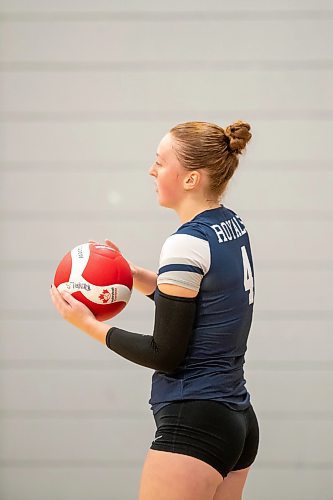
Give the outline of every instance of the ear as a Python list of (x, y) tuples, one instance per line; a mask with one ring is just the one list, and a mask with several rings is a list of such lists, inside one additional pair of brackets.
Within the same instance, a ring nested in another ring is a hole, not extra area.
[(190, 171), (186, 176), (184, 180), (184, 189), (187, 191), (191, 190), (195, 188), (199, 185), (201, 176), (199, 171), (198, 171), (192, 170), (194, 171)]

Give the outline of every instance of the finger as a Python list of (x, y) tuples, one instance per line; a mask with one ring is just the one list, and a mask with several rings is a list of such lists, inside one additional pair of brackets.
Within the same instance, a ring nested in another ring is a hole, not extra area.
[(129, 265), (133, 276), (137, 273), (137, 269), (135, 265), (132, 262), (127, 260), (127, 262)]
[(62, 291), (61, 294), (62, 299), (67, 303), (65, 304), (73, 308), (76, 307), (81, 307), (83, 306), (82, 302), (81, 302), (74, 297), (70, 293), (66, 291)]
[(71, 296), (68, 292), (64, 291), (63, 292), (59, 292), (59, 291), (55, 285), (52, 285), (51, 292), (51, 294), (56, 304), (58, 304), (59, 307), (64, 307), (65, 304), (67, 306), (70, 302), (71, 301), (67, 299), (67, 296)]
[(51, 286), (51, 287), (50, 291), (51, 295), (54, 300), (58, 300), (59, 299), (58, 295), (59, 297), (59, 292), (57, 288), (53, 283)]
[(63, 305), (66, 309), (66, 314), (73, 314), (71, 313), (80, 314), (84, 313), (89, 315), (92, 313), (91, 312), (87, 306), (80, 301), (76, 299), (73, 295), (66, 291), (62, 291), (60, 295), (61, 295), (63, 301)]
[(94, 244), (98, 244), (99, 243), (94, 240), (91, 240), (91, 239), (87, 242)]
[(52, 287), (52, 286), (51, 284), (50, 294), (52, 302), (55, 304), (56, 301)]
[(55, 285), (52, 285), (50, 292), (52, 297), (56, 303), (61, 304), (63, 301), (62, 297), (59, 291)]
[(53, 303), (57, 309), (61, 314), (63, 313), (66, 307), (68, 307), (68, 305), (59, 292), (55, 286), (53, 285), (50, 290), (51, 299)]
[(51, 292), (53, 296), (57, 298), (61, 297), (60, 291), (58, 290), (57, 285), (56, 287), (53, 283), (51, 286)]
[(64, 290), (60, 292), (55, 285), (51, 285), (51, 296), (54, 298), (55, 302), (63, 306), (66, 305), (74, 305), (74, 303), (78, 302), (70, 293), (65, 290)]
[(105, 239), (105, 241), (106, 245), (110, 246), (110, 247), (119, 252), (120, 252), (119, 248), (110, 240), (109, 239)]
[(73, 298), (71, 294), (65, 291), (61, 291), (63, 292), (60, 292), (60, 295), (67, 304), (72, 305), (76, 299)]

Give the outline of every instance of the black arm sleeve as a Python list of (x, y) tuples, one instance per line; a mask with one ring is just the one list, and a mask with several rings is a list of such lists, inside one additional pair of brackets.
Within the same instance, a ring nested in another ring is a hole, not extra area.
[(189, 342), (193, 329), (196, 312), (196, 298), (189, 298), (177, 297), (165, 294), (158, 290), (155, 297), (155, 302), (156, 306), (153, 336), (129, 332), (115, 327), (111, 327), (106, 336), (106, 345), (113, 351), (125, 358), (137, 364), (157, 370), (166, 373), (172, 373), (179, 367), (185, 357)]

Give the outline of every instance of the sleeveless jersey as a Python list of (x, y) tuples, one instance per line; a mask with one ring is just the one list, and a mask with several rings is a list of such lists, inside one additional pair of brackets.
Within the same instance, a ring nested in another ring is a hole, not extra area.
[(193, 331), (184, 361), (178, 369), (170, 375), (157, 371), (153, 375), (150, 403), (154, 412), (172, 401), (191, 399), (209, 399), (223, 402), (233, 409), (240, 410), (248, 408), (250, 404), (250, 396), (246, 388), (243, 368), (248, 336), (252, 320), (254, 291), (254, 271), (250, 243), (247, 231), (241, 219), (236, 213), (222, 205), (218, 208), (206, 210), (184, 224), (165, 241), (161, 251), (157, 284), (173, 284), (197, 291), (197, 312)]

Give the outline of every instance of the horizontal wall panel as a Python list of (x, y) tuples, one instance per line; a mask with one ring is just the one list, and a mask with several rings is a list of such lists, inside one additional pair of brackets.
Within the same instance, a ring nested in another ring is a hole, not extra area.
[(244, 208), (251, 207), (251, 209), (265, 211), (264, 209), (281, 211), (286, 210), (305, 210), (309, 208), (309, 200), (313, 198), (315, 192), (319, 194), (316, 200), (316, 206), (312, 209), (325, 210), (330, 210), (333, 205), (330, 186), (325, 187), (326, 182), (331, 186), (333, 179), (333, 170), (323, 173), (319, 177), (317, 172), (289, 172), (287, 176), (284, 171), (261, 171), (257, 173), (253, 172), (246, 168), (246, 162), (243, 166), (240, 162), (239, 169), (231, 180), (224, 196), (225, 206), (237, 206), (240, 210)]
[[(2, 419), (0, 460), (34, 460), (71, 461), (112, 460), (118, 462), (142, 460), (154, 437), (154, 429), (153, 418), (150, 414), (144, 418), (128, 419), (129, 418), (115, 419), (108, 418), (102, 419), (79, 420), (75, 418), (67, 419), (52, 419), (48, 420), (40, 419), (25, 420), (17, 419)], [(28, 440), (23, 436), (30, 436)]]
[[(310, 221), (307, 215), (302, 214), (301, 210), (299, 219), (292, 215), (288, 220), (278, 220), (279, 215), (273, 216), (263, 221), (252, 220), (250, 213), (245, 222), (249, 232), (255, 268), (263, 265), (265, 261), (270, 261), (272, 268), (283, 263), (287, 266), (292, 267), (304, 266), (304, 268), (311, 267), (311, 263), (325, 266), (332, 262), (331, 239), (331, 231), (332, 223), (324, 220), (319, 216)], [(305, 180), (306, 176), (301, 174), (299, 179)]]
[[(135, 464), (121, 465), (111, 463), (99, 466), (90, 464), (80, 466), (66, 465), (58, 465), (53, 467), (49, 464), (38, 463), (29, 465), (12, 464), (4, 466), (0, 469), (1, 490), (5, 500), (33, 500), (44, 497), (47, 491), (47, 500), (70, 500), (78, 498), (82, 500), (90, 500), (95, 497), (98, 491), (98, 500), (127, 500), (136, 498), (138, 492), (140, 475), (144, 457), (141, 461)], [(322, 500), (332, 500), (332, 486), (331, 471), (326, 468), (291, 464), (283, 465), (274, 463), (270, 466), (262, 464), (257, 461), (248, 476), (243, 495), (243, 500), (265, 500), (273, 498), (272, 491), (281, 492), (281, 476), (288, 487), (284, 487), (283, 500), (312, 500), (316, 498)], [(18, 482), (18, 473), (20, 478)]]
[(248, 350), (246, 356), (248, 366), (255, 366), (257, 362), (264, 361), (269, 365), (278, 367), (281, 362), (281, 370), (284, 362), (290, 363), (296, 369), (301, 365), (307, 365), (309, 369), (315, 366), (319, 367), (321, 363), (332, 363), (333, 357), (332, 321), (325, 321), (324, 319), (310, 322), (305, 320), (293, 321), (265, 321), (256, 316), (256, 312), (254, 312), (254, 318), (251, 329), (248, 342)]
[(262, 309), (272, 311), (296, 311), (305, 312), (310, 310), (315, 311), (332, 311), (333, 299), (330, 295), (328, 289), (331, 277), (333, 279), (333, 269), (324, 269), (320, 271), (305, 271), (302, 269), (292, 269), (288, 270), (274, 269), (257, 269), (255, 280), (256, 284), (256, 310), (259, 311)]
[[(11, 320), (0, 319), (0, 367), (9, 367), (13, 369), (25, 369), (30, 367), (35, 369), (56, 368), (89, 368), (102, 369), (109, 368), (142, 370), (142, 368), (125, 360), (58, 317), (55, 321)], [(249, 338), (246, 358), (248, 367), (254, 368), (263, 361), (269, 369), (269, 363), (272, 370), (283, 370), (286, 362), (297, 369), (301, 366), (310, 368), (319, 367), (333, 361), (332, 336), (332, 322), (318, 319), (317, 321), (273, 321), (261, 320), (255, 314)], [(135, 313), (129, 317), (126, 310), (113, 321), (118, 327), (145, 334), (152, 334), (153, 310), (145, 318), (141, 317), (135, 318)]]
[[(40, 419), (2, 419), (0, 459), (11, 461), (15, 460), (22, 461), (58, 461), (84, 463), (88, 461), (106, 461), (115, 460), (119, 462), (128, 461), (140, 461), (145, 455), (154, 437), (155, 431), (152, 416), (148, 416), (143, 419), (97, 419), (79, 420), (74, 418), (61, 420), (53, 419), (44, 420)], [(274, 462), (288, 464), (299, 462), (307, 464), (321, 464), (326, 461), (331, 462), (331, 447), (333, 443), (333, 436), (330, 431), (332, 423), (328, 421), (320, 421), (320, 425), (299, 419), (293, 422), (274, 420), (261, 420), (260, 425), (262, 441), (257, 463)], [(32, 438), (29, 443), (24, 437), (28, 435)], [(288, 455), (285, 450), (291, 442), (293, 447), (288, 448)]]
[[(209, 111), (216, 113), (218, 107), (222, 118), (226, 110), (231, 110), (238, 116), (266, 112), (268, 117), (274, 112), (279, 112), (280, 117), (294, 113), (294, 119), (300, 119), (299, 112), (332, 110), (333, 71), (321, 71), (320, 92), (318, 92), (318, 73), (306, 71), (292, 72), (270, 71), (247, 71), (245, 76), (239, 72), (211, 71), (179, 71), (160, 74), (152, 71), (132, 72), (125, 70), (119, 73), (97, 72), (38, 72), (3, 72), (1, 76), (1, 92), (0, 111), (7, 113), (30, 113), (34, 116), (43, 113), (66, 118), (75, 115), (98, 114), (105, 115), (115, 113), (131, 116), (139, 113), (157, 118), (168, 113), (170, 117), (175, 113), (183, 112), (194, 117)], [(207, 93), (207, 81), (215, 81)], [(143, 95), (149, 96), (149, 99), (142, 99)], [(244, 90), (244, 78), (246, 78), (246, 86)]]
[[(1, 369), (2, 388), (1, 410), (5, 412), (58, 412), (88, 412), (125, 413), (140, 413), (148, 408), (152, 370), (141, 367), (141, 369), (118, 370), (114, 369), (67, 369), (69, 368), (36, 370), (30, 369)], [(331, 410), (331, 399), (327, 395), (327, 386), (333, 382), (333, 370), (325, 368), (315, 371), (309, 366), (307, 370), (290, 369), (271, 370), (246, 368), (245, 375), (254, 406), (259, 411), (274, 415), (275, 411), (280, 416), (301, 412), (320, 415)]]
[(1, 370), (1, 380), (3, 385), (1, 411), (53, 411), (60, 413), (64, 411), (103, 412), (119, 414), (128, 413), (141, 413), (148, 409), (148, 402), (150, 395), (151, 378), (153, 371), (139, 366), (134, 369), (120, 370), (109, 368), (111, 369), (93, 370), (71, 369), (49, 370)]
[(108, 12), (112, 13), (123, 12), (162, 12), (169, 13), (170, 11), (182, 13), (185, 12), (212, 12), (254, 11), (274, 12), (282, 10), (291, 15), (293, 11), (316, 11), (322, 9), (331, 9), (332, 7), (330, 0), (305, 0), (300, 4), (298, 0), (280, 0), (278, 6), (264, 1), (266, 0), (253, 0), (250, 5), (246, 0), (239, 0), (236, 4), (222, 3), (218, 0), (207, 0), (204, 4), (199, 0), (184, 0), (180, 3), (175, 0), (169, 0), (168, 4), (160, 3), (152, 3), (151, 0), (142, 0), (138, 4), (136, 0), (128, 0), (125, 4), (120, 0), (94, 0), (93, 5), (91, 0), (80, 0), (79, 4), (75, 1), (58, 0), (56, 5), (50, 0), (29, 0), (28, 3), (23, 0), (2, 0), (1, 6), (4, 12), (29, 12), (33, 13), (46, 12), (64, 12), (75, 13)]
[[(123, 220), (120, 214), (115, 218), (110, 213), (110, 220), (102, 222), (98, 220), (98, 215), (94, 221), (80, 220), (74, 222), (53, 220), (49, 221), (18, 221), (14, 223), (4, 220), (0, 221), (0, 231), (3, 241), (1, 252), (1, 259), (5, 261), (11, 261), (13, 265), (23, 263), (28, 270), (30, 264), (44, 265), (51, 260), (55, 263), (61, 259), (63, 255), (77, 245), (92, 239), (101, 243), (107, 238), (112, 240), (120, 249), (126, 258), (133, 261), (136, 265), (145, 267), (150, 265), (153, 270), (157, 269), (161, 248), (166, 238), (175, 231), (180, 224), (179, 220), (169, 211), (165, 210), (160, 214), (154, 209), (155, 219), (147, 221), (142, 219), (138, 224), (134, 211), (133, 218)], [(18, 246), (16, 236), (24, 232), (25, 236)], [(48, 239), (39, 238), (41, 234), (45, 234), (51, 229)]]
[(275, 462), (270, 466), (261, 464), (257, 462), (252, 467), (246, 483), (243, 496), (243, 500), (265, 500), (274, 498), (278, 499), (282, 489), (281, 482), (282, 475), (285, 487), (283, 489), (283, 500), (311, 500), (317, 498), (321, 500), (332, 500), (332, 489), (331, 462), (325, 468), (324, 463), (317, 467), (312, 466), (306, 467), (299, 463), (284, 466)]
[[(141, 224), (137, 217), (140, 212), (156, 212), (156, 221), (164, 211), (158, 205), (158, 197), (155, 191), (155, 179), (147, 175), (146, 169), (136, 171), (115, 171), (108, 173), (70, 173), (61, 175), (53, 173), (14, 173), (7, 172), (2, 174), (2, 192), (1, 208), (7, 211), (20, 211), (26, 213), (40, 211), (44, 213), (53, 213), (66, 210), (94, 214), (98, 217), (98, 212), (110, 210), (110, 222), (113, 211), (118, 220), (123, 212), (133, 211), (133, 223)], [(287, 177), (284, 171), (252, 171), (241, 165), (229, 185), (224, 197), (224, 203), (240, 213), (244, 209), (249, 208), (260, 211), (271, 210), (279, 211), (294, 210), (307, 210), (315, 192), (319, 195), (316, 204), (311, 206), (313, 211), (333, 210), (332, 184), (333, 186), (333, 171), (324, 171), (319, 175), (315, 172), (290, 172)]]
[[(36, 221), (30, 220), (16, 220), (14, 225), (12, 220), (0, 220), (0, 232), (2, 239), (0, 266), (33, 268), (41, 268), (59, 261), (65, 253), (75, 246), (91, 239), (103, 243), (106, 237), (118, 245), (125, 257), (136, 265), (151, 268), (153, 271), (157, 269), (161, 248), (166, 238), (180, 226), (180, 222), (172, 212), (165, 210), (150, 221), (143, 220), (139, 223), (128, 215), (115, 218), (110, 214), (110, 220), (101, 222), (96, 214), (96, 220), (60, 221), (52, 217), (52, 222), (45, 220)], [(255, 268), (267, 266), (315, 268), (329, 266), (332, 261), (331, 238), (332, 221), (318, 219), (316, 221), (303, 219), (281, 221), (274, 218), (263, 220), (255, 220), (250, 216), (246, 218), (239, 212), (249, 231)], [(24, 234), (24, 238), (17, 245), (16, 234)], [(51, 229), (47, 240), (39, 237), (44, 234)]]
[(272, 417), (281, 418), (285, 413), (287, 421), (292, 421), (292, 413), (325, 415), (327, 412), (327, 419), (332, 413), (332, 404), (328, 389), (333, 378), (333, 371), (329, 369), (318, 371), (311, 371), (311, 366), (308, 371), (304, 370), (284, 370), (276, 371), (245, 369), (245, 375), (247, 388), (251, 396), (253, 406), (260, 412), (264, 412), (269, 413)]
[[(163, 122), (153, 123), (115, 123), (111, 122), (103, 123), (90, 123), (60, 123), (0, 124), (2, 151), (2, 161), (29, 161), (38, 162), (43, 161), (47, 162), (51, 157), (53, 161), (113, 161), (135, 161), (140, 168), (147, 172), (155, 156), (158, 143), (166, 132), (171, 128), (172, 124)], [(16, 148), (19, 142), (21, 148)]]
[[(138, 491), (141, 472), (144, 459), (144, 454), (139, 462), (115, 463), (111, 461), (103, 465), (89, 463), (79, 466), (68, 464), (53, 466), (49, 464), (22, 464), (18, 463), (3, 465), (0, 469), (1, 492), (3, 500), (34, 500), (38, 498), (47, 498), (47, 500), (71, 500), (75, 499), (88, 500), (95, 498), (99, 500), (108, 500), (112, 499), (123, 500), (136, 499)], [(20, 479), (18, 482), (18, 474)]]
[[(291, 269), (285, 270), (278, 268), (276, 269), (257, 269), (256, 276), (256, 312), (269, 311), (278, 313), (298, 311), (299, 315), (309, 312), (323, 312), (332, 310), (332, 296), (330, 289), (333, 278), (333, 268), (317, 271), (310, 270), (306, 272), (302, 269)], [(33, 312), (37, 317), (40, 312), (51, 319), (55, 318), (58, 314), (55, 310), (49, 296), (49, 289), (54, 275), (55, 267), (46, 269), (40, 270), (9, 269), (2, 272), (2, 283), (6, 284), (0, 291), (1, 307), (3, 311), (24, 313)], [(125, 313), (142, 315), (152, 310), (152, 304), (144, 296), (134, 293)], [(22, 299), (21, 290), (26, 290), (30, 293)]]
[[(241, 61), (235, 60), (226, 60), (212, 61), (206, 60), (184, 61), (127, 61), (123, 62), (119, 61), (115, 62), (102, 61), (98, 62), (92, 61), (76, 62), (72, 61), (60, 62), (52, 62), (44, 61), (32, 62), (22, 61), (0, 62), (0, 71), (12, 72), (21, 71), (29, 71), (47, 72), (51, 71), (70, 72), (102, 71), (121, 72), (125, 70), (134, 71), (155, 71), (163, 73), (173, 71), (213, 70), (234, 71), (238, 72), (259, 70), (272, 71), (317, 71), (319, 75), (323, 71), (331, 70), (333, 67), (333, 61), (329, 60), (318, 60), (314, 59), (300, 60), (245, 60)], [(324, 116), (331, 116), (330, 112), (324, 114)], [(314, 117), (314, 113), (306, 115)]]
[[(283, 462), (304, 463), (311, 464), (328, 462), (332, 464), (330, 449), (333, 444), (332, 421), (327, 420), (319, 421), (315, 420), (311, 422), (300, 419), (292, 422), (278, 419), (269, 420), (261, 419), (259, 414), (259, 422), (261, 438), (260, 449), (258, 455), (258, 461), (271, 463), (278, 462)], [(285, 452), (288, 448), (288, 453)]]
[[(82, 332), (76, 329), (69, 323), (64, 321), (60, 316), (53, 321), (47, 320), (0, 320), (0, 368), (3, 364), (19, 368), (29, 362), (31, 367), (50, 368), (54, 366), (60, 367), (65, 366), (74, 370), (82, 366), (87, 368), (93, 366), (98, 369), (105, 368), (133, 369), (140, 370), (143, 369), (117, 355), (109, 349)], [(153, 307), (150, 312), (147, 311), (146, 317), (135, 318), (133, 314), (129, 316), (126, 309), (112, 321), (115, 326), (135, 332), (147, 334), (152, 334), (153, 324)], [(10, 360), (17, 360), (11, 363)]]
[(101, 210), (110, 210), (110, 219), (112, 219), (112, 209), (117, 211), (117, 220), (119, 216), (119, 209), (133, 210), (133, 222), (139, 222), (136, 218), (139, 211), (157, 208), (157, 199), (153, 177), (147, 176), (147, 169), (135, 172), (125, 172), (120, 170), (105, 174), (87, 173), (62, 175), (45, 173), (27, 174), (6, 173), (2, 175), (3, 185), (2, 207), (8, 210), (13, 209), (17, 210), (34, 211), (39, 210), (52, 212), (65, 209), (82, 211), (97, 212)]
[[(130, 61), (183, 61), (208, 60), (212, 61), (227, 60), (237, 61), (250, 60), (307, 60), (315, 59), (324, 61), (332, 57), (330, 44), (332, 21), (324, 19), (317, 21), (312, 20), (286, 21), (281, 25), (281, 21), (270, 20), (258, 21), (241, 21), (241, 30), (238, 19), (222, 20), (211, 20), (208, 30), (206, 24), (200, 20), (189, 23), (184, 21), (172, 22), (172, 37), (170, 37), (170, 21), (155, 23), (154, 21), (137, 23), (134, 19), (124, 22), (114, 21), (93, 23), (85, 22), (16, 22), (4, 21), (2, 26), (1, 43), (3, 48), (2, 55), (2, 62), (19, 61), (47, 61), (51, 62), (70, 61), (92, 61), (96, 62), (107, 61), (123, 62)], [(224, 50), (225, 46), (224, 40), (233, 40), (237, 32), (237, 43), (232, 43), (232, 50)]]
[(281, 0), (278, 5), (262, 0), (254, 0), (249, 4), (247, 0), (240, 0), (236, 3), (226, 3), (219, 0), (208, 0), (204, 3), (199, 0), (184, 0), (180, 3), (176, 0), (169, 0), (167, 4), (159, 2), (152, 3), (151, 0), (141, 0), (139, 3), (135, 0), (127, 0), (125, 4), (122, 0), (93, 0), (80, 0), (80, 2), (64, 0), (58, 0), (56, 5), (52, 0), (30, 0), (27, 2), (24, 0), (2, 0), (1, 6), (3, 11), (8, 12), (61, 12), (78, 13), (85, 12), (90, 13), (95, 11), (108, 12), (163, 12), (168, 13), (172, 11), (181, 13), (189, 11), (200, 12), (225, 12), (234, 11), (238, 12), (247, 11), (255, 11), (274, 12), (282, 10), (291, 15), (291, 11), (316, 11), (322, 9), (331, 9), (332, 7), (330, 0), (305, 0), (300, 4), (298, 0)]
[(89, 12), (44, 12), (7, 12), (1, 13), (1, 20), (8, 22), (62, 22), (66, 21), (77, 22), (87, 22), (91, 23), (111, 21), (121, 22), (136, 21), (137, 23), (150, 22), (163, 23), (168, 22), (183, 22), (190, 23), (200, 21), (210, 22), (235, 20), (240, 21), (302, 21), (311, 19), (314, 21), (319, 21), (333, 18), (333, 14), (331, 9), (319, 10), (291, 10), (281, 9), (273, 11), (266, 10), (262, 11), (254, 10), (207, 10), (199, 11), (194, 9), (185, 11), (176, 11), (172, 10), (167, 12), (155, 11), (134, 11), (130, 12), (117, 10), (113, 12), (107, 11), (93, 10)]
[[(51, 158), (53, 162), (113, 162), (131, 162), (136, 164), (139, 170), (146, 172), (154, 159), (157, 147), (161, 139), (169, 129), (183, 118), (181, 114), (172, 121), (138, 122), (128, 121), (98, 121), (90, 123), (71, 122), (67, 123), (0, 123), (2, 158), (2, 162), (49, 162)], [(245, 156), (240, 159), (240, 165), (245, 169), (247, 159), (276, 164), (282, 161), (299, 162), (328, 162), (333, 159), (333, 151), (322, 147), (322, 138), (323, 122), (314, 120), (308, 121), (260, 121), (251, 119), (251, 114), (240, 117), (234, 113), (223, 115), (223, 126), (241, 118), (248, 121), (252, 127), (253, 136)], [(212, 121), (221, 122), (221, 114), (217, 113)], [(192, 119), (206, 120), (203, 115)], [(304, 137), (311, 137), (311, 141), (304, 142)], [(288, 188), (287, 176), (285, 176), (285, 189)], [(325, 129), (329, 127), (330, 122), (325, 122)]]

